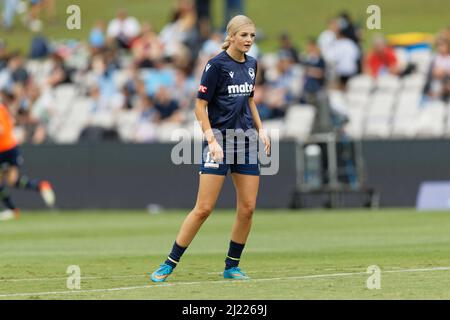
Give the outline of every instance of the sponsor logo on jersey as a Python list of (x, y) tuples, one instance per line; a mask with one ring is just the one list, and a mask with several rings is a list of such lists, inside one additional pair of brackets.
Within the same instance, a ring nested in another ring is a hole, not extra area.
[(249, 74), (252, 80), (255, 78), (255, 72), (253, 68), (249, 68), (248, 71)]
[(205, 72), (207, 72), (211, 66), (209, 63), (208, 63), (205, 68)]
[(201, 86), (200, 84), (199, 89), (198, 91), (202, 93), (206, 93), (207, 91), (207, 87), (202, 85)]
[(232, 96), (248, 96), (253, 91), (254, 87), (253, 85), (246, 82), (244, 84), (228, 85), (228, 94)]
[(232, 71), (230, 71), (229, 74), (232, 79), (234, 76), (234, 72)]

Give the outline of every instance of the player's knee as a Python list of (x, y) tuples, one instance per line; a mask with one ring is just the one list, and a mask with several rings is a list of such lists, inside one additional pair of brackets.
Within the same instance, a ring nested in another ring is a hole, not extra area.
[(195, 207), (195, 215), (198, 219), (203, 220), (207, 219), (211, 213), (213, 209), (213, 207), (209, 205), (200, 205)]
[(13, 174), (12, 174), (5, 176), (6, 184), (10, 187), (12, 187), (16, 185), (18, 179), (17, 175)]
[(254, 211), (255, 209), (255, 205), (252, 203), (242, 203), (244, 204), (240, 204), (239, 207), (238, 214), (241, 219), (251, 219)]

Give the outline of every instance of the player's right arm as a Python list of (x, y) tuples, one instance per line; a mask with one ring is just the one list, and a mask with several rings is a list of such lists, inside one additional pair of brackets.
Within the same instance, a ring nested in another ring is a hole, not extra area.
[(216, 88), (217, 84), (220, 80), (220, 68), (215, 63), (208, 61), (203, 72), (201, 79), (196, 101), (195, 110), (195, 114), (202, 128), (204, 134), (208, 143), (210, 155), (214, 161), (219, 162), (223, 159), (223, 150), (219, 143), (216, 140), (213, 133), (206, 109), (216, 93)]
[(198, 98), (197, 97), (194, 111), (198, 122), (200, 123), (202, 130), (205, 136), (208, 143), (209, 149), (211, 156), (214, 161), (219, 162), (223, 159), (223, 149), (217, 141), (214, 136), (206, 110), (208, 103), (208, 101)]

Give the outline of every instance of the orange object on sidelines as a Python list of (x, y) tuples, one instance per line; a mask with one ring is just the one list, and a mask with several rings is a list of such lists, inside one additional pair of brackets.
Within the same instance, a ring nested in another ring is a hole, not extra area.
[(6, 106), (0, 103), (0, 153), (11, 149), (17, 146), (17, 141), (15, 137), (13, 132), (14, 126), (14, 122)]

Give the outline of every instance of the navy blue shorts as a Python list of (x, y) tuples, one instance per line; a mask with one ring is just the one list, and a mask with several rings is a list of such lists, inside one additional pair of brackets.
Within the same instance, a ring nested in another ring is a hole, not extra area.
[[(229, 169), (233, 173), (248, 175), (260, 176), (260, 164), (257, 152), (252, 154), (247, 148), (241, 152), (236, 151), (234, 152), (227, 152), (226, 148), (224, 148), (224, 156), (223, 160), (219, 163), (215, 162), (210, 155), (208, 145), (205, 141), (203, 144), (202, 161), (199, 173), (204, 174), (227, 175)], [(231, 157), (233, 157), (232, 162), (231, 159), (227, 161)]]
[(5, 169), (10, 166), (15, 166), (20, 167), (23, 163), (23, 159), (17, 146), (11, 149), (1, 152), (0, 153), (0, 165), (1, 169)]

